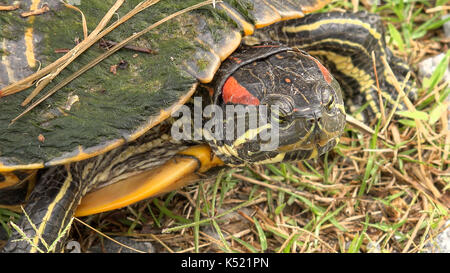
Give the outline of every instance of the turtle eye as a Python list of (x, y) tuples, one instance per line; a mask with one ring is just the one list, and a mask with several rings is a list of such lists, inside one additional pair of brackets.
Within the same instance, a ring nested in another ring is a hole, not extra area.
[(292, 116), (293, 108), (291, 101), (287, 96), (271, 94), (265, 98), (264, 98), (262, 102), (270, 107), (272, 111), (272, 115), (281, 121), (284, 120), (288, 119), (291, 114)]
[(286, 109), (285, 109), (281, 107), (275, 107), (271, 109), (271, 120), (277, 122), (280, 129), (286, 130), (291, 124), (292, 126), (292, 118), (291, 120), (292, 113), (286, 112)]
[(276, 121), (281, 124), (287, 120), (288, 114), (281, 108), (275, 107), (277, 108), (273, 108), (271, 112), (272, 119)]
[(279, 111), (279, 113), (278, 111), (280, 117), (285, 118), (290, 115), (292, 114), (292, 107), (288, 100), (278, 100), (277, 102), (272, 105), (278, 107)]
[(322, 91), (322, 105), (326, 105), (325, 106), (328, 110), (332, 110), (331, 109), (334, 104), (334, 97), (329, 89), (330, 88), (323, 88)]
[(330, 96), (329, 101), (326, 105), (326, 107), (329, 111), (330, 110), (333, 108), (334, 104), (335, 101), (333, 96)]

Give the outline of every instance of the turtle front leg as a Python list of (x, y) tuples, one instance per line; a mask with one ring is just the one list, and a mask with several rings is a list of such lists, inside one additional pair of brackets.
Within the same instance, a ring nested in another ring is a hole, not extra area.
[(68, 166), (57, 166), (49, 169), (44, 173), (31, 194), (28, 202), (24, 209), (24, 214), (19, 223), (20, 232), (15, 230), (2, 252), (59, 252), (63, 244), (68, 232), (68, 225), (70, 225), (73, 214), (81, 199), (86, 189), (88, 183), (73, 179), (70, 171), (68, 171)]
[(196, 172), (205, 172), (214, 167), (223, 165), (223, 162), (211, 153), (211, 149), (206, 145), (186, 146), (158, 138), (159, 135), (151, 134), (139, 140), (120, 147), (107, 153), (90, 159), (61, 166), (49, 168), (42, 176), (31, 194), (19, 224), (20, 231), (15, 231), (2, 252), (61, 252), (74, 214), (78, 216), (84, 216), (123, 207), (147, 198), (171, 191), (200, 179)]

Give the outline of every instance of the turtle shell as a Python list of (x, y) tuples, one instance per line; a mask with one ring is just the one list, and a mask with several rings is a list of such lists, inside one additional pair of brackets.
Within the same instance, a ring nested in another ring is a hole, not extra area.
[[(58, 0), (27, 0), (21, 2), (19, 9), (12, 11), (0, 11), (0, 172), (21, 169), (34, 169), (86, 159), (103, 153), (135, 139), (166, 118), (193, 95), (199, 81), (205, 83), (210, 82), (221, 63), (239, 46), (242, 37), (253, 33), (254, 28), (264, 27), (280, 20), (297, 18), (324, 6), (329, 0), (233, 0), (218, 2), (214, 9), (212, 5), (203, 7), (169, 21), (131, 43), (135, 48), (150, 49), (156, 53), (152, 54), (126, 49), (120, 50), (71, 82), (15, 123), (9, 123), (26, 108), (19, 106), (33, 88), (8, 96), (1, 95), (5, 87), (52, 63), (84, 37), (80, 13), (65, 6)], [(202, 1), (172, 0), (159, 2), (141, 12), (103, 38), (107, 43), (118, 42), (173, 13)], [(69, 1), (82, 11), (86, 19), (88, 30), (92, 31), (116, 1), (112, 0)], [(91, 47), (73, 62), (40, 93), (43, 94), (62, 80), (78, 70), (106, 50), (97, 44)], [(116, 13), (121, 18), (142, 0), (126, 0)], [(22, 18), (21, 13), (40, 8), (45, 3), (50, 10), (43, 14)], [(12, 0), (6, 2), (12, 5)]]

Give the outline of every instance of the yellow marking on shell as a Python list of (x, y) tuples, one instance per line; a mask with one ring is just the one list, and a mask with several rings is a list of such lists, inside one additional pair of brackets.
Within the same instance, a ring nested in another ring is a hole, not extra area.
[[(135, 132), (129, 136), (127, 137), (127, 141), (131, 142), (132, 141), (136, 140), (137, 138), (141, 136), (153, 127), (155, 126), (169, 117), (173, 111), (171, 111), (161, 110), (160, 113), (156, 119), (149, 123), (149, 124), (142, 127)], [(177, 109), (179, 108), (178, 106)]]
[(243, 31), (245, 36), (252, 35), (254, 32), (254, 26), (250, 23), (246, 21), (245, 20), (241, 15), (234, 10), (229, 7), (223, 3), (219, 3), (219, 6), (224, 9), (227, 13), (236, 23), (242, 27)]
[(212, 53), (215, 56), (220, 59), (220, 58), (219, 54), (215, 52), (215, 51), (210, 45), (206, 43), (202, 40), (197, 37), (198, 38), (194, 38), (194, 40), (200, 44), (204, 49), (208, 49), (208, 51)]
[(296, 19), (304, 17), (304, 13), (296, 12), (294, 12), (290, 14), (284, 14), (286, 15), (281, 14), (282, 18), (281, 17), (281, 21), (285, 21), (289, 20)]
[(15, 165), (11, 166), (5, 165), (0, 162), (0, 172), (10, 172), (16, 170), (26, 170), (39, 169), (44, 168), (44, 164), (43, 163), (39, 163), (24, 165)]
[[(72, 182), (72, 177), (70, 172), (67, 172), (67, 176), (61, 188), (53, 201), (53, 202), (50, 203), (44, 216), (41, 223), (37, 229), (36, 234), (33, 238), (33, 242), (36, 247), (39, 243), (41, 239), (41, 235), (44, 231), (48, 223), (56, 205), (65, 197), (68, 190)], [(34, 247), (29, 251), (33, 253), (38, 251), (35, 247)], [(53, 243), (51, 242), (44, 242), (47, 243)]]
[[(203, 172), (213, 167), (223, 165), (223, 162), (217, 157), (212, 155), (212, 151), (208, 145), (199, 145), (188, 148), (184, 151), (180, 152), (180, 155), (187, 155), (195, 157), (177, 156), (158, 167), (133, 176), (111, 185), (102, 188), (96, 191), (88, 193), (82, 200), (76, 211), (75, 216), (79, 217), (93, 214), (120, 208), (150, 197), (171, 191), (194, 181), (199, 178), (195, 173), (197, 171)], [(199, 161), (201, 165), (199, 170)]]
[[(24, 36), (26, 49), (25, 54), (27, 61), (28, 65), (31, 67), (35, 67), (36, 65), (36, 61), (34, 53), (33, 36), (33, 27), (28, 27), (25, 31), (25, 32)], [(32, 0), (31, 7), (30, 5), (30, 10), (34, 10), (38, 9), (38, 6), (40, 2), (40, 0)], [(27, 21), (31, 24), (33, 24), (35, 19), (35, 16), (30, 16)]]
[(112, 142), (100, 149), (94, 151), (90, 153), (89, 152), (85, 152), (82, 146), (78, 146), (78, 153), (75, 155), (71, 157), (67, 157), (63, 155), (62, 158), (57, 158), (52, 160), (47, 163), (47, 165), (51, 166), (60, 165), (66, 164), (72, 162), (76, 162), (88, 159), (99, 155), (105, 153), (122, 145), (125, 143), (125, 139), (119, 139), (117, 140)]
[(33, 37), (33, 29), (34, 28), (30, 27), (26, 29), (25, 34), (25, 38), (24, 36), (25, 41), (26, 49), (25, 53), (28, 65), (31, 67), (35, 67), (36, 66), (36, 62), (34, 54)]
[[(9, 83), (16, 81), (14, 74), (14, 70), (12, 69), (11, 68), (10, 63), (8, 59), (8, 55), (7, 54), (3, 54), (2, 57), (2, 63), (4, 64), (7, 74)], [(6, 49), (7, 47), (7, 43), (6, 39), (3, 39), (2, 46), (3, 49)]]
[(274, 8), (264, 0), (262, 0), (261, 3), (255, 4), (254, 9), (254, 10), (259, 9), (252, 15), (254, 16), (256, 20), (255, 25), (256, 28), (264, 28), (262, 27), (268, 26), (276, 22), (281, 21), (281, 15), (277, 12), (278, 11)]

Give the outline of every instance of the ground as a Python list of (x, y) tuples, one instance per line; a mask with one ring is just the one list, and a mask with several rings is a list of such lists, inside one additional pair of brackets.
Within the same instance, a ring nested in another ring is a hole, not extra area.
[[(142, 241), (151, 242), (156, 252), (286, 252), (423, 252), (445, 228), (450, 205), (449, 152), (450, 138), (445, 100), (450, 92), (449, 83), (441, 80), (448, 65), (450, 38), (444, 36), (441, 17), (449, 7), (444, 0), (408, 2), (389, 0), (373, 6), (367, 1), (335, 1), (323, 10), (366, 10), (380, 14), (385, 22), (387, 41), (396, 54), (408, 62), (413, 69), (412, 77), (420, 88), (419, 99), (399, 122), (380, 118), (372, 128), (389, 141), (383, 141), (379, 137), (349, 126), (335, 149), (317, 160), (292, 164), (284, 163), (264, 166), (227, 169), (220, 172), (218, 176), (186, 187), (177, 191), (118, 210), (73, 220), (69, 239), (71, 247), (67, 250), (88, 251), (118, 236)], [(420, 61), (440, 53), (447, 54), (429, 78), (420, 79), (417, 75)], [(17, 218), (17, 214), (1, 209), (0, 223), (7, 228), (7, 220)]]

